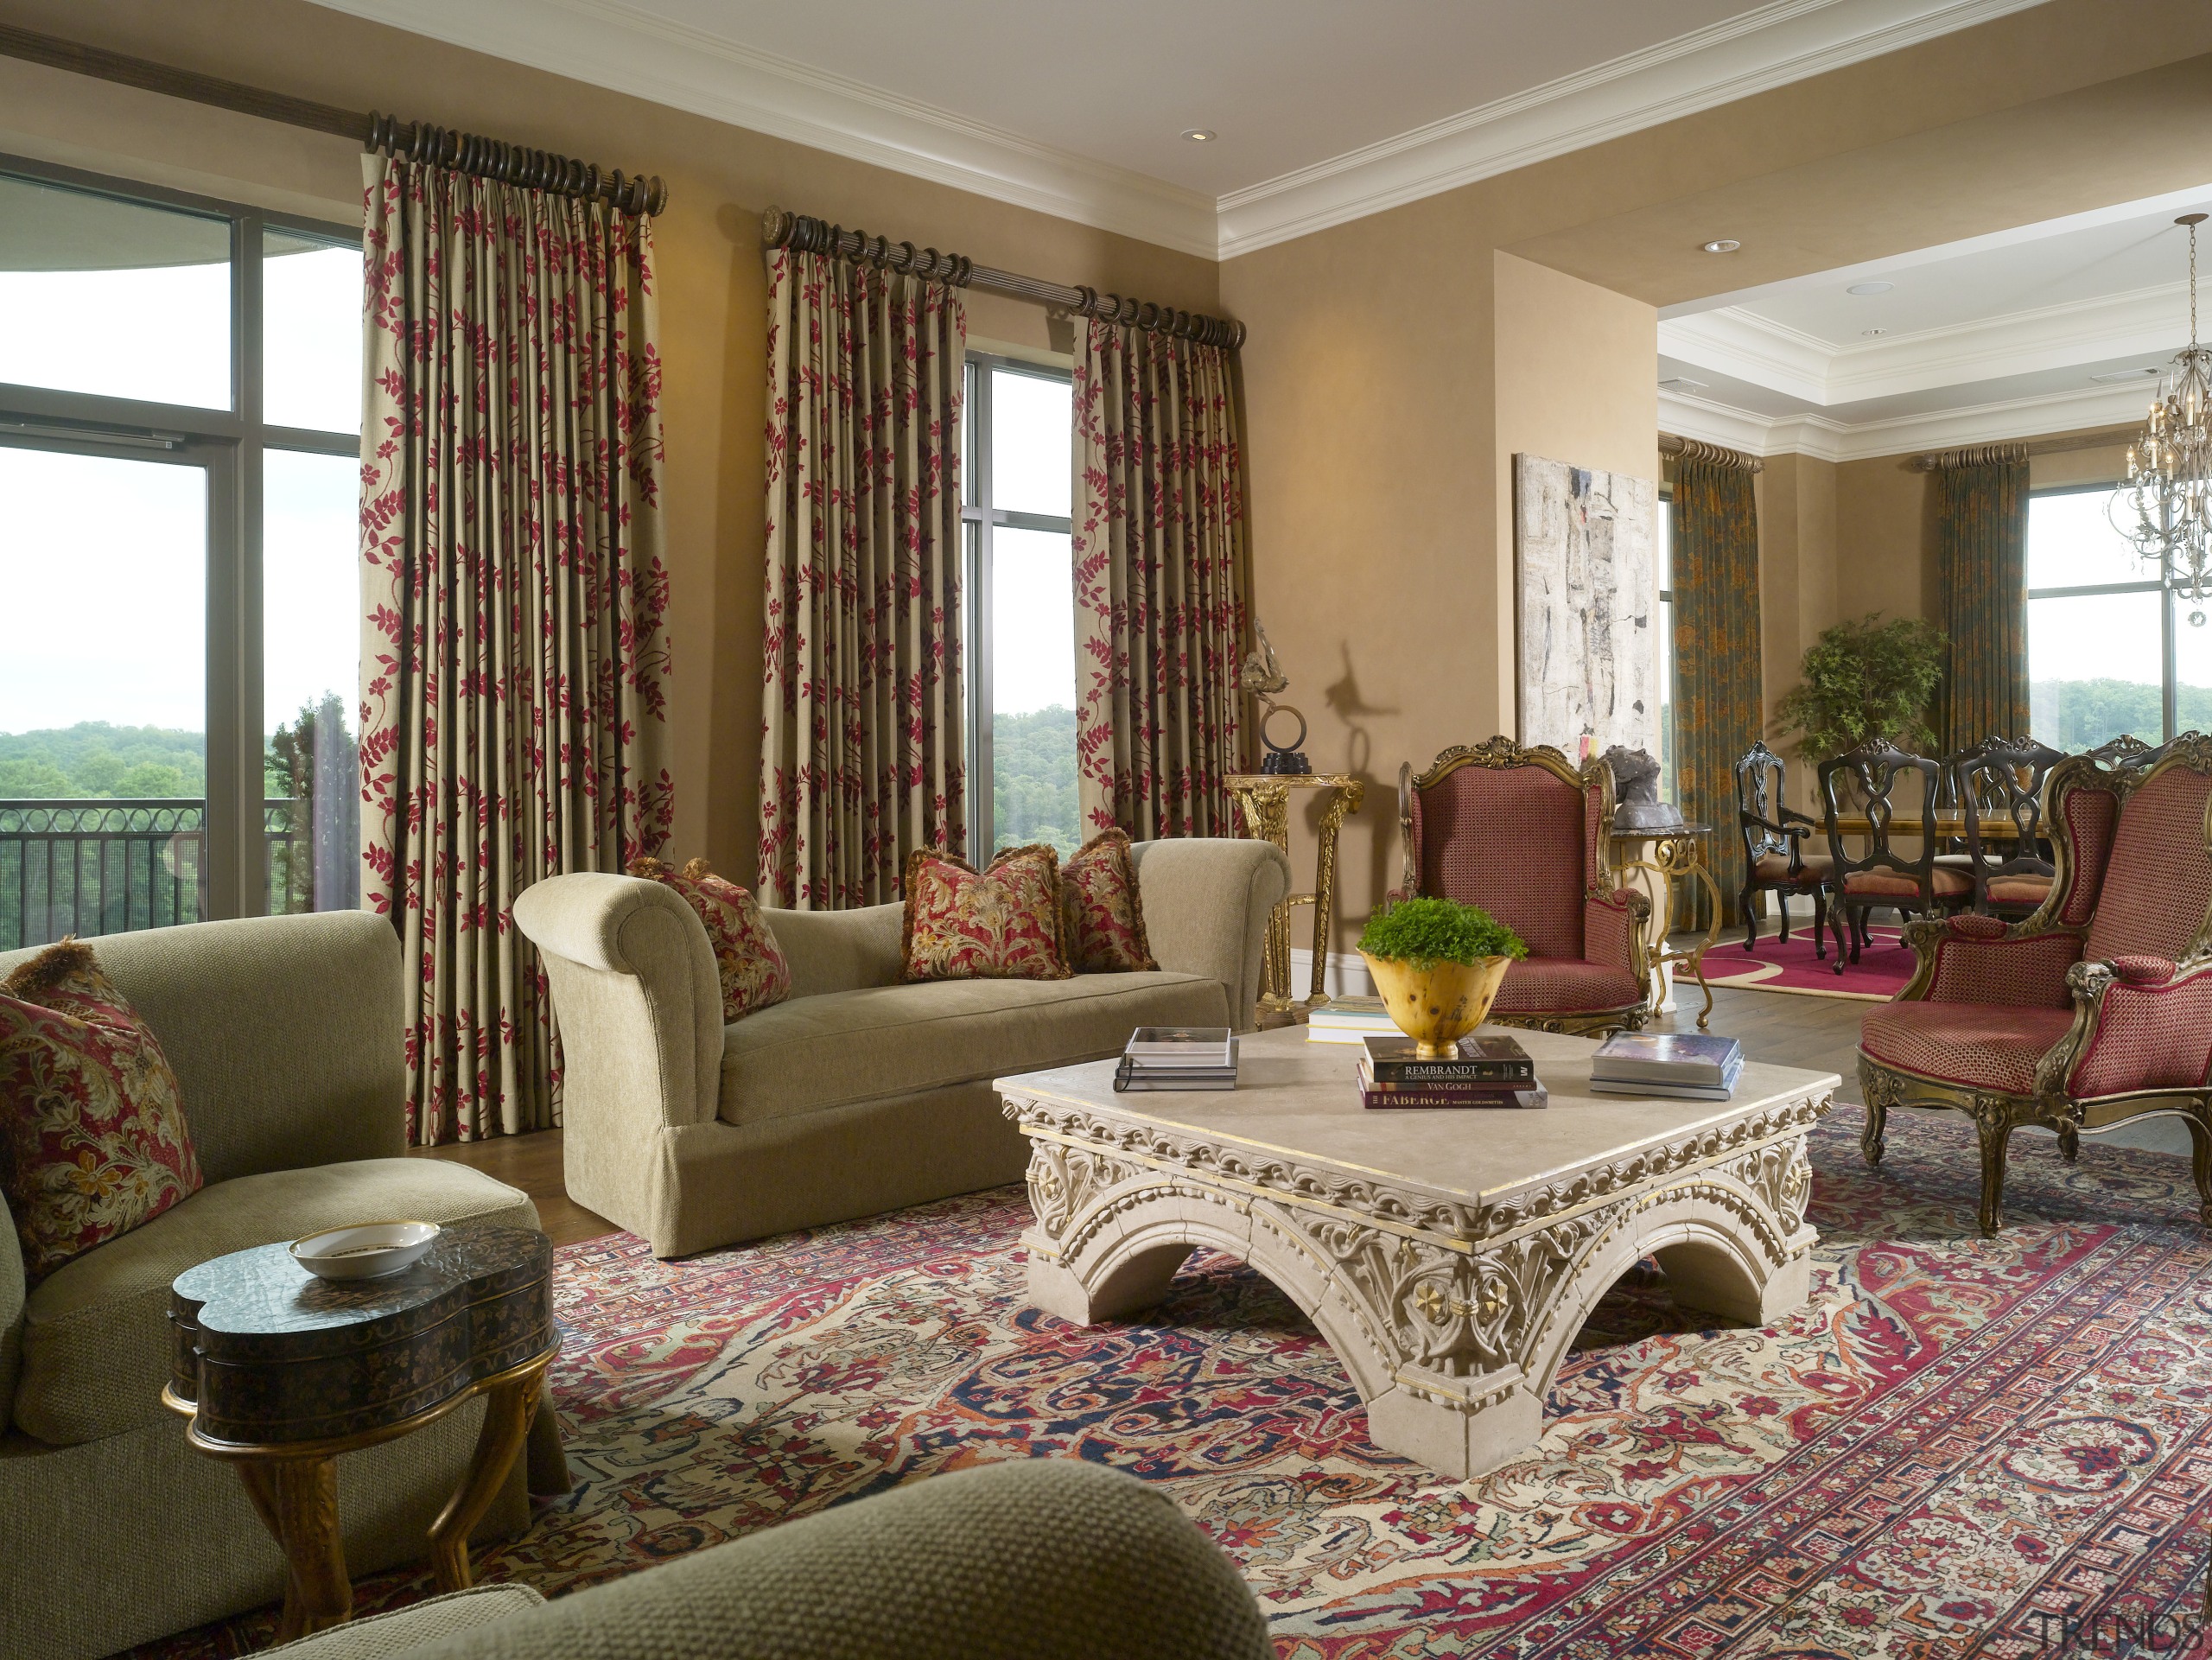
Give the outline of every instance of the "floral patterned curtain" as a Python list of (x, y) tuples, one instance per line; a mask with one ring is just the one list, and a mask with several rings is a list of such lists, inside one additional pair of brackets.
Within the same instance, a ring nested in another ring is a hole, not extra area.
[(868, 264), (782, 248), (771, 253), (764, 722), (759, 854), (760, 887), (775, 905), (830, 910), (898, 899), (907, 854), (919, 847), (964, 850), (967, 818), (960, 582), (963, 540), (958, 464), (966, 336), (964, 309), (956, 289)]
[(1246, 633), (1247, 554), (1238, 397), (1229, 350), (1094, 318), (1079, 340), (1073, 381), (1077, 494), (1073, 540), (1077, 609), (1078, 794), (1083, 819), (1092, 832), (1119, 825), (1135, 839), (1234, 834), (1232, 807), (1223, 779), (1244, 767), (1237, 674)]
[(660, 758), (668, 655), (659, 628), (666, 598), (659, 500), (662, 449), (650, 222), (606, 206), (486, 181), (442, 167), (366, 156), (366, 374), (361, 510), (364, 607), (360, 757), (365, 905), (394, 918), (412, 976), (406, 1045), (410, 1139), (420, 1145), (541, 1128), (558, 1122), (556, 1034), (541, 971), (509, 914), (514, 895), (543, 876), (582, 870), (614, 871), (664, 845), (673, 811), (670, 779)]
[[(1732, 766), (1764, 733), (1758, 524), (1752, 474), (1744, 464), (1686, 455), (1675, 463), (1671, 579), (1675, 621), (1676, 770), (1679, 802), (1686, 819), (1713, 827), (1705, 849), (1730, 922), (1745, 876)], [(1690, 883), (1688, 925), (1706, 926), (1710, 902), (1700, 884)]]
[(2030, 703), (2026, 641), (2025, 553), (2030, 474), (2024, 446), (2005, 446), (1972, 453), (1970, 464), (1940, 466), (1935, 475), (1938, 576), (1942, 595), (1941, 625), (1949, 638), (1947, 668), (1938, 695), (1939, 735), (1944, 753), (1955, 753), (1990, 736), (2028, 736)]

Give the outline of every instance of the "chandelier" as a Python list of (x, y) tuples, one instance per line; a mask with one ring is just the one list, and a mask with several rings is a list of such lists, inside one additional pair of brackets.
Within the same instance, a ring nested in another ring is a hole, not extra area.
[(2172, 359), (2150, 408), (2143, 432), (2128, 452), (2126, 480), (2112, 499), (2109, 512), (2114, 527), (2141, 560), (2158, 565), (2164, 584), (2192, 602), (2190, 624), (2202, 627), (2212, 595), (2212, 353), (2197, 342), (2196, 227), (2209, 216), (2192, 213), (2174, 221), (2188, 228), (2190, 239), (2190, 344)]

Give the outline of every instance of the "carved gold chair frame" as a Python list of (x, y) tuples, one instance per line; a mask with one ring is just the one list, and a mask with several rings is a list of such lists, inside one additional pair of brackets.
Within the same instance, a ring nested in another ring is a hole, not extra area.
[[(2158, 1089), (2090, 1097), (2069, 1097), (2066, 1078), (2100, 1025), (2104, 1001), (2119, 977), (2110, 964), (2077, 961), (2066, 970), (2065, 983), (2075, 1002), (2072, 1025), (2038, 1062), (2030, 1092), (2016, 1094), (1975, 1088), (1919, 1074), (1860, 1053), (1858, 1071), (1866, 1109), (1860, 1149), (1867, 1165), (1881, 1162), (1888, 1114), (1898, 1109), (1956, 1110), (1974, 1123), (1980, 1142), (1982, 1180), (1977, 1224), (1986, 1236), (1999, 1231), (2006, 1146), (2013, 1130), (2030, 1124), (2053, 1130), (2067, 1162), (2078, 1157), (2080, 1135), (2101, 1133), (2137, 1117), (2177, 1115), (2190, 1128), (2202, 1224), (2212, 1228), (2212, 1089)], [(2075, 790), (2093, 789), (2113, 794), (2119, 807), (2150, 781), (2174, 766), (2212, 773), (2212, 740), (2191, 735), (2164, 747), (2153, 766), (2101, 766), (2094, 755), (2074, 755), (2053, 766), (2048, 777), (2044, 819), (2056, 871), (2050, 895), (2039, 909), (2005, 932), (2007, 940), (2063, 932), (2086, 938), (2094, 909), (2078, 924), (2062, 921), (2080, 870), (2064, 807), (2066, 797)], [(1948, 919), (1917, 919), (1906, 923), (1903, 939), (1918, 957), (1914, 975), (1897, 1001), (1925, 1000), (1936, 965), (1936, 946), (1949, 925)], [(2212, 973), (2212, 907), (2198, 921), (2170, 984)], [(2212, 849), (2212, 823), (2203, 831)]]
[(1586, 832), (1588, 800), (1594, 792), (1598, 804), (1598, 845), (1586, 847), (1585, 856), (1594, 875), (1585, 885), (1584, 900), (1625, 898), (1630, 910), (1629, 968), (1647, 995), (1636, 1003), (1598, 1010), (1518, 1013), (1494, 1010), (1489, 1019), (1496, 1024), (1575, 1035), (1600, 1035), (1642, 1029), (1650, 1018), (1652, 973), (1646, 936), (1651, 903), (1643, 893), (1621, 883), (1604, 856), (1602, 843), (1616, 807), (1611, 769), (1595, 755), (1578, 767), (1559, 749), (1547, 745), (1524, 747), (1499, 735), (1478, 744), (1455, 746), (1440, 752), (1428, 768), (1416, 775), (1408, 761), (1400, 767), (1398, 798), (1402, 850), (1401, 895), (1412, 897), (1421, 892), (1413, 818), (1413, 797), (1465, 766), (1503, 771), (1534, 766), (1548, 772), (1585, 794)]

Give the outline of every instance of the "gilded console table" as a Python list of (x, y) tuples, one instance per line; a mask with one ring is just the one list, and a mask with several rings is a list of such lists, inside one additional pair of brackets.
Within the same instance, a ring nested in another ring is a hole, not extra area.
[[(1722, 914), (1720, 893), (1709, 871), (1704, 849), (1712, 827), (1702, 824), (1688, 823), (1664, 828), (1609, 831), (1609, 850), (1614, 871), (1624, 879), (1630, 872), (1644, 873), (1637, 884), (1651, 900), (1648, 957), (1656, 980), (1673, 964), (1687, 965), (1698, 983), (1705, 1001), (1696, 1025), (1706, 1029), (1713, 1007), (1713, 992), (1704, 976), (1703, 959), (1717, 938)], [(1693, 878), (1702, 883), (1711, 900), (1709, 924), (1703, 938), (1688, 950), (1674, 949), (1669, 939), (1676, 886)], [(1654, 987), (1654, 1008), (1668, 1006), (1664, 982)], [(1643, 857), (1631, 856), (1648, 843), (1649, 848)]]
[[(1293, 790), (1329, 791), (1320, 826), (1315, 891), (1289, 894), (1277, 907), (1268, 922), (1259, 1009), (1264, 1014), (1284, 1014), (1327, 1002), (1325, 976), (1340, 828), (1346, 815), (1357, 810), (1363, 800), (1364, 783), (1347, 774), (1231, 774), (1225, 782), (1241, 811), (1248, 836), (1268, 840), (1288, 855), (1288, 804)], [(1310, 995), (1302, 1003), (1290, 996), (1290, 912), (1303, 903), (1315, 906)]]

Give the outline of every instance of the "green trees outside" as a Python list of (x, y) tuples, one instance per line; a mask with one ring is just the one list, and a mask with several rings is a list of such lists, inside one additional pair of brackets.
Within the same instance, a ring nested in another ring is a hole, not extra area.
[[(2031, 731), (2037, 740), (2069, 752), (2093, 747), (2126, 733), (2155, 745), (2163, 733), (2162, 695), (2159, 684), (2100, 678), (2077, 681), (2037, 681), (2031, 686)], [(2181, 684), (2177, 687), (2177, 731), (2212, 731), (2212, 688)]]
[(0, 799), (200, 798), (205, 794), (205, 735), (155, 727), (120, 727), (104, 722), (82, 722), (69, 728), (0, 735)]
[(1077, 807), (1075, 712), (1070, 708), (1052, 706), (1019, 715), (995, 714), (993, 723), (993, 820), (995, 849), (1041, 843), (1052, 844), (1064, 860), (1073, 855), (1084, 841)]

